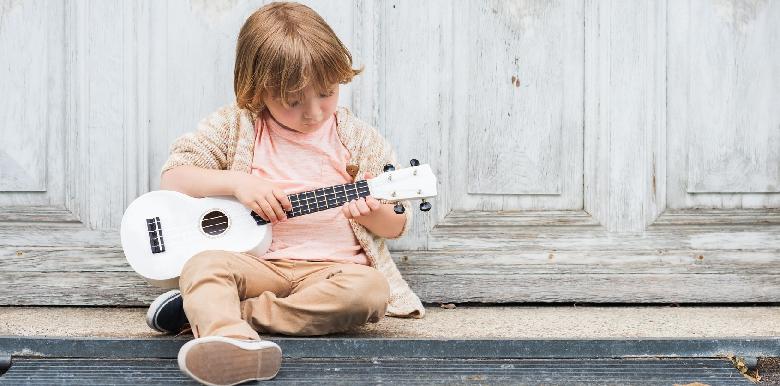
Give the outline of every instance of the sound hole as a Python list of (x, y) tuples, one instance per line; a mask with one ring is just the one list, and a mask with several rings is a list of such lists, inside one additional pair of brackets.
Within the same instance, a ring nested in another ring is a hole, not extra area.
[(201, 223), (202, 230), (206, 233), (210, 235), (218, 235), (223, 233), (227, 230), (228, 226), (228, 217), (223, 213), (219, 211), (211, 211), (204, 216)]

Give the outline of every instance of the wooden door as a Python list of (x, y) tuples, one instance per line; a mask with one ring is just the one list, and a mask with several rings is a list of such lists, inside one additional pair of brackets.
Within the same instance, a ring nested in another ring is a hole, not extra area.
[[(608, 1), (342, 1), (305, 2), (324, 16), (367, 70), (342, 90), (341, 103), (378, 128), (395, 145), (402, 168), (412, 157), (431, 164), (439, 177), (439, 194), (430, 213), (416, 212), (410, 236), (390, 242), (396, 263), (424, 302), (776, 302), (780, 297), (777, 263), (780, 259), (780, 92), (780, 6), (772, 2), (699, 0), (630, 2)], [(244, 19), (263, 2), (208, 1), (170, 2), (12, 2), (0, 11), (0, 50), (19, 54), (0, 56), (0, 68), (12, 69), (0, 77), (0, 89), (21, 99), (0, 105), (3, 140), (0, 152), (0, 281), (11, 290), (0, 293), (0, 304), (147, 304), (158, 292), (133, 275), (124, 261), (116, 232), (124, 208), (133, 198), (160, 185), (158, 173), (172, 140), (214, 109), (230, 102), (235, 37)]]

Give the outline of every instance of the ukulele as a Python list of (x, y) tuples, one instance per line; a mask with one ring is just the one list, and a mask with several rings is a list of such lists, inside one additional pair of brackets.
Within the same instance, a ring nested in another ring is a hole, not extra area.
[[(122, 247), (129, 265), (140, 275), (153, 285), (164, 288), (178, 288), (178, 278), (185, 263), (193, 256), (205, 250), (223, 250), (248, 253), (258, 256), (264, 255), (270, 246), (272, 237), (272, 226), (232, 196), (219, 196), (195, 198), (176, 191), (160, 190), (145, 193), (133, 201), (124, 212), (120, 230)], [(421, 165), (413, 158), (412, 167), (396, 170), (389, 164), (385, 166), (385, 172), (371, 179), (291, 194), (287, 195), (292, 205), (292, 210), (286, 212), (287, 217), (291, 218), (339, 207), (356, 198), (370, 196), (391, 201), (411, 199), (422, 199), (420, 206), (421, 211), (429, 211), (432, 205), (424, 199), (436, 196), (437, 181), (428, 164)], [(396, 213), (402, 214), (405, 208), (397, 202), (394, 208)]]

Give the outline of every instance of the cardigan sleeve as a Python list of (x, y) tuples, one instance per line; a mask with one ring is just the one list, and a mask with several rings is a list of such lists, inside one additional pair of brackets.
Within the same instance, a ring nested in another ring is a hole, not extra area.
[(210, 169), (226, 169), (228, 165), (228, 139), (230, 124), (230, 114), (223, 108), (214, 112), (200, 121), (195, 131), (183, 134), (174, 140), (169, 149), (169, 156), (159, 174), (178, 166), (189, 165)]

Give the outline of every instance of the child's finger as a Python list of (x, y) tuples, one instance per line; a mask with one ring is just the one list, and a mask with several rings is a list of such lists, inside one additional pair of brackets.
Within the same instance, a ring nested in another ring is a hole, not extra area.
[(366, 203), (371, 210), (376, 210), (380, 209), (382, 204), (376, 199), (371, 196), (367, 196), (365, 199)]
[(282, 206), (285, 211), (291, 211), (292, 209), (292, 205), (289, 199), (285, 193), (278, 189), (273, 189), (272, 192), (274, 196), (279, 202)]
[(358, 217), (361, 215), (354, 201), (349, 203), (349, 209), (353, 217)]
[(372, 173), (368, 172), (366, 172), (364, 176), (365, 176), (365, 179), (370, 179), (374, 177)]
[(347, 219), (352, 218), (351, 212), (350, 212), (349, 208), (349, 204), (348, 202), (343, 205), (342, 206), (342, 211), (344, 215)]
[(357, 200), (356, 205), (360, 214), (364, 216), (370, 214), (371, 210), (366, 203), (366, 201), (362, 198)]

